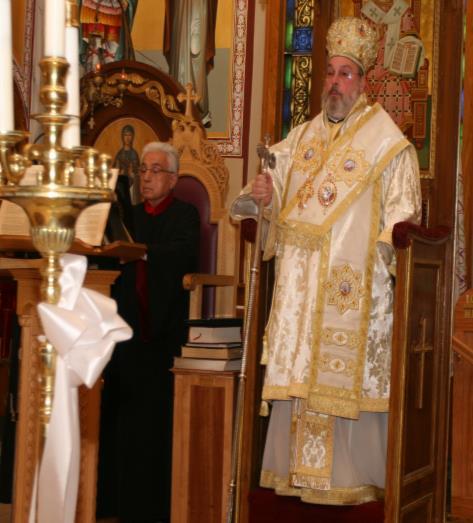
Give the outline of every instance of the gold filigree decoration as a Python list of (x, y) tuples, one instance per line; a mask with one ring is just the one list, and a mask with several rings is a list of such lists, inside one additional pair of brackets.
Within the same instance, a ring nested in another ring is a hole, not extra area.
[(322, 330), (321, 337), (321, 341), (326, 345), (335, 345), (339, 347), (347, 347), (353, 349), (359, 347), (361, 339), (359, 335), (356, 331), (352, 330), (339, 328), (326, 327)]
[(311, 199), (315, 195), (315, 191), (313, 185), (313, 177), (309, 177), (304, 183), (297, 191), (297, 196), (298, 206), (301, 210), (305, 208), (307, 204), (307, 201)]
[(341, 357), (332, 357), (331, 353), (326, 352), (321, 355), (318, 368), (322, 372), (331, 372), (337, 374), (342, 374), (346, 376), (351, 377), (354, 375), (356, 368), (354, 361), (345, 359)]
[(299, 0), (296, 6), (294, 19), (295, 27), (313, 27), (314, 23), (314, 0)]
[(332, 267), (330, 279), (323, 284), (327, 294), (327, 304), (335, 306), (339, 314), (343, 314), (348, 310), (359, 310), (360, 300), (364, 293), (362, 286), (362, 273), (359, 271), (355, 271), (348, 264)]
[(293, 161), (293, 170), (296, 172), (302, 172), (303, 174), (312, 173), (316, 173), (320, 169), (322, 162), (323, 154), (325, 147), (322, 141), (316, 139), (299, 144), (296, 150)]
[(309, 120), (310, 116), (310, 94), (312, 67), (312, 60), (311, 56), (293, 56), (293, 75), (292, 98), (292, 107), (291, 128), (292, 128)]
[(205, 132), (201, 124), (195, 121), (173, 120), (173, 146), (178, 150), (180, 158), (180, 172), (193, 175), (199, 179), (208, 190), (211, 203), (211, 220), (218, 220), (224, 211), (224, 202), (229, 180), (229, 172), (215, 145), (206, 139)]
[(350, 147), (343, 151), (339, 150), (330, 158), (327, 166), (333, 173), (332, 179), (335, 181), (339, 181), (344, 183), (349, 187), (366, 177), (371, 166), (365, 159), (365, 155), (364, 151), (356, 151)]
[[(185, 117), (175, 96), (166, 93), (165, 89), (159, 81), (148, 79), (136, 73), (131, 73), (127, 75), (127, 83), (124, 92), (125, 96), (127, 92), (137, 95), (143, 94), (152, 102), (159, 106), (163, 114), (171, 119), (183, 120)], [(117, 86), (121, 79), (122, 73), (116, 72), (105, 78), (104, 84), (102, 88), (104, 95), (116, 93)], [(82, 93), (81, 98), (81, 118), (89, 109), (89, 103), (84, 89), (81, 89)]]
[(308, 201), (315, 196), (314, 180), (322, 165), (325, 147), (322, 141), (316, 139), (302, 143), (297, 147), (293, 162), (293, 170), (307, 176), (305, 181), (298, 190), (296, 194), (297, 205), (300, 210), (306, 207)]

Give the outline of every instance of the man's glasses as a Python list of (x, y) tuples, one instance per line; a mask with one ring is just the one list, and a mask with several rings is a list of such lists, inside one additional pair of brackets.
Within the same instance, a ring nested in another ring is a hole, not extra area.
[(164, 168), (158, 164), (154, 164), (149, 167), (147, 165), (143, 164), (139, 167), (140, 176), (144, 176), (148, 171), (153, 175), (158, 175), (162, 173), (166, 173), (173, 174), (175, 173)]
[(336, 72), (333, 68), (329, 67), (326, 71), (326, 78), (332, 79), (336, 77), (337, 77), (343, 80), (341, 81), (346, 81), (351, 80), (356, 76), (361, 76), (359, 72), (356, 72), (348, 68), (342, 68), (337, 71)]

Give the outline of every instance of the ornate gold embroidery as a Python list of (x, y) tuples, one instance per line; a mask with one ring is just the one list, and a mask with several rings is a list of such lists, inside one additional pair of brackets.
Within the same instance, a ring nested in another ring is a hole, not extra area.
[(365, 152), (361, 150), (355, 151), (351, 146), (342, 151), (339, 150), (335, 153), (328, 164), (328, 168), (333, 171), (333, 180), (339, 182), (343, 182), (349, 187), (363, 180), (369, 173), (371, 166), (365, 159)]
[(321, 183), (318, 190), (318, 200), (321, 206), (325, 209), (332, 205), (336, 201), (338, 190), (336, 184), (333, 182), (335, 181), (332, 175), (330, 173)]
[[(325, 146), (320, 142), (316, 141), (301, 143), (296, 150), (294, 161), (292, 165), (288, 180), (290, 182), (292, 178), (292, 172), (300, 171), (304, 173), (311, 171), (310, 177), (312, 181), (318, 173), (322, 165), (326, 162), (326, 158), (333, 154), (334, 151), (343, 149), (346, 143), (351, 141), (354, 137), (359, 129), (369, 120), (375, 116), (381, 108), (380, 104), (375, 104), (370, 108), (369, 112), (360, 117), (356, 123), (341, 136), (329, 145)], [(284, 221), (290, 212), (298, 203), (298, 192), (293, 196), (289, 202), (286, 202), (287, 192), (287, 186), (284, 196), (284, 206), (280, 214), (280, 221)], [(312, 163), (303, 157), (311, 148), (313, 144), (314, 157), (317, 164)], [(320, 162), (317, 158), (315, 143), (320, 145)], [(315, 168), (316, 164), (319, 167)]]
[(292, 405), (292, 422), (295, 430), (292, 436), (292, 443), (290, 465), (290, 481), (293, 486), (325, 489), (330, 488), (330, 477), (332, 468), (334, 419), (333, 417), (307, 410), (305, 400), (296, 400)]
[(321, 372), (331, 372), (337, 374), (342, 374), (349, 377), (353, 377), (356, 368), (354, 360), (347, 360), (341, 357), (333, 357), (329, 352), (324, 352), (321, 356), (320, 361), (319, 368)]
[(323, 142), (317, 139), (314, 139), (310, 141), (302, 143), (298, 146), (294, 155), (293, 166), (293, 170), (299, 172), (306, 174), (308, 173), (312, 174), (317, 172), (320, 168), (322, 163), (322, 159), (325, 147)]
[(305, 234), (301, 230), (297, 230), (289, 227), (279, 225), (277, 232), (278, 244), (285, 244), (295, 246), (304, 249), (308, 249), (314, 251), (320, 249), (323, 238), (309, 234), (311, 233)]
[(347, 346), (348, 348), (353, 349), (359, 347), (360, 343), (360, 336), (356, 331), (347, 329), (326, 327), (322, 330), (321, 341), (327, 345), (335, 345), (339, 347)]
[(313, 185), (314, 180), (321, 166), (325, 147), (322, 141), (317, 140), (313, 140), (299, 145), (294, 156), (293, 170), (308, 175), (306, 180), (298, 190), (296, 196), (298, 208), (302, 210), (310, 199), (315, 195), (315, 191)]
[(315, 192), (313, 185), (314, 177), (309, 176), (301, 187), (297, 190), (297, 196), (298, 206), (301, 210), (306, 207), (307, 201), (311, 199), (314, 196)]
[(359, 310), (359, 302), (364, 293), (362, 286), (362, 273), (359, 271), (354, 271), (347, 263), (346, 265), (333, 267), (331, 271), (331, 276), (329, 280), (324, 283), (324, 287), (327, 292), (327, 305), (335, 305), (339, 314), (343, 314), (348, 310)]

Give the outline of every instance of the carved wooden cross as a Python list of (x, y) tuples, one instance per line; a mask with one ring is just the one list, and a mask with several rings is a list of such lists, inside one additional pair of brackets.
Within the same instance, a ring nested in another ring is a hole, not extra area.
[(414, 348), (412, 351), (420, 356), (419, 365), (419, 371), (417, 380), (418, 382), (418, 388), (416, 402), (416, 408), (423, 409), (424, 376), (425, 366), (425, 355), (429, 352), (433, 352), (433, 346), (426, 344), (426, 332), (427, 320), (424, 316), (420, 320), (419, 325), (421, 329), (421, 339)]
[(200, 100), (200, 96), (194, 92), (192, 83), (188, 82), (185, 86), (186, 94), (182, 93), (178, 94), (177, 98), (179, 102), (186, 102), (185, 114), (186, 118), (193, 120), (192, 109), (192, 103), (196, 103)]

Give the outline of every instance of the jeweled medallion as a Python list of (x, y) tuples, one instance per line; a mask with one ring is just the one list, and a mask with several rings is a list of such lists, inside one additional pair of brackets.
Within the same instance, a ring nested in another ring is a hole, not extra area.
[(304, 154), (304, 159), (308, 161), (312, 159), (315, 153), (314, 149), (312, 147), (308, 149), (307, 149)]
[(354, 170), (357, 166), (356, 162), (355, 161), (351, 159), (347, 159), (344, 163), (344, 165), (343, 167), (345, 171), (350, 172)]
[(320, 185), (318, 191), (318, 198), (319, 202), (322, 206), (327, 208), (334, 203), (337, 197), (337, 188), (336, 184), (332, 181), (330, 177), (327, 177)]

